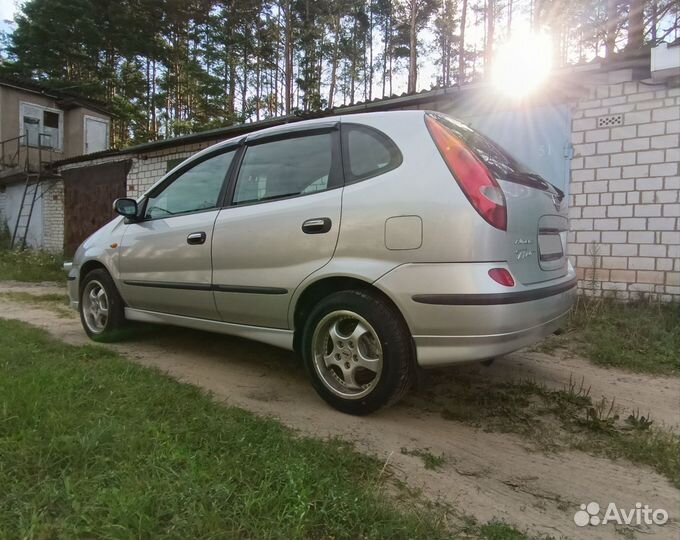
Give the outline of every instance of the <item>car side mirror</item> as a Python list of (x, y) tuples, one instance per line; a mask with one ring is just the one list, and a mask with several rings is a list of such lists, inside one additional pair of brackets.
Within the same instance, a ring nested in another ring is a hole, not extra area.
[(131, 220), (136, 220), (138, 217), (138, 207), (137, 203), (134, 199), (126, 198), (119, 198), (114, 201), (113, 206), (114, 211), (118, 214), (123, 216)]

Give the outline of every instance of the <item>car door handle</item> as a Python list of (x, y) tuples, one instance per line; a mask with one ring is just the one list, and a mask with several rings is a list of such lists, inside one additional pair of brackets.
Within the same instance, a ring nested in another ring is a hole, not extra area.
[(322, 218), (317, 218), (309, 219), (303, 222), (302, 227), (302, 231), (307, 234), (319, 234), (328, 232), (331, 228), (332, 222), (329, 218), (326, 217)]
[(195, 232), (187, 235), (187, 243), (191, 245), (200, 245), (205, 243), (207, 237), (205, 232)]

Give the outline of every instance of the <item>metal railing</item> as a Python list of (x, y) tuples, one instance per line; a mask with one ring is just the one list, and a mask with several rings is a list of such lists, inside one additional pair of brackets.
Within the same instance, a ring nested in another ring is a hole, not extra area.
[(0, 174), (4, 171), (8, 171), (20, 173), (40, 173), (44, 171), (46, 165), (52, 162), (54, 157), (54, 150), (51, 144), (46, 144), (53, 135), (46, 133), (37, 133), (38, 144), (30, 144), (30, 137), (28, 131), (25, 134), (2, 141), (0, 141)]
[(26, 143), (22, 144), (27, 137), (27, 135), (21, 135), (10, 139), (0, 141), (0, 169), (12, 169), (18, 167), (20, 163), (21, 153), (21, 148), (26, 147)]

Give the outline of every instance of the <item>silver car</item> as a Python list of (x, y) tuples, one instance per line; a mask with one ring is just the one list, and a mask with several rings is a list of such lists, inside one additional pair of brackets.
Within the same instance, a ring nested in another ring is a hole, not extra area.
[(181, 163), (138, 199), (118, 199), (113, 205), (119, 216), (81, 244), (70, 268), (68, 285), (72, 306), (79, 310), (85, 331), (95, 340), (113, 340), (127, 320), (169, 324), (240, 336), (296, 351), (302, 357), (314, 388), (330, 405), (351, 414), (364, 414), (394, 402), (407, 391), (417, 370), (497, 357), (533, 343), (561, 327), (574, 300), (576, 279), (565, 253), (567, 222), (563, 193), (521, 165), (493, 142), (456, 120), (434, 112), (408, 111), (352, 115), (300, 122), (261, 131), (216, 144)]

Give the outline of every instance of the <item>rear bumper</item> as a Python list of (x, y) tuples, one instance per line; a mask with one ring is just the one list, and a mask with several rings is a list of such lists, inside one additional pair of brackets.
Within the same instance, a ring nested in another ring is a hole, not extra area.
[[(499, 356), (532, 344), (563, 326), (576, 295), (576, 281), (574, 272), (570, 265), (567, 275), (559, 279), (530, 286), (517, 285), (510, 290), (494, 283), (489, 283), (488, 268), (502, 266), (498, 263), (453, 263), (449, 264), (418, 264), (401, 266), (380, 279), (376, 284), (393, 298), (405, 316), (415, 342), (418, 362), (421, 367), (436, 367)], [(421, 292), (424, 287), (430, 288), (433, 292)]]

